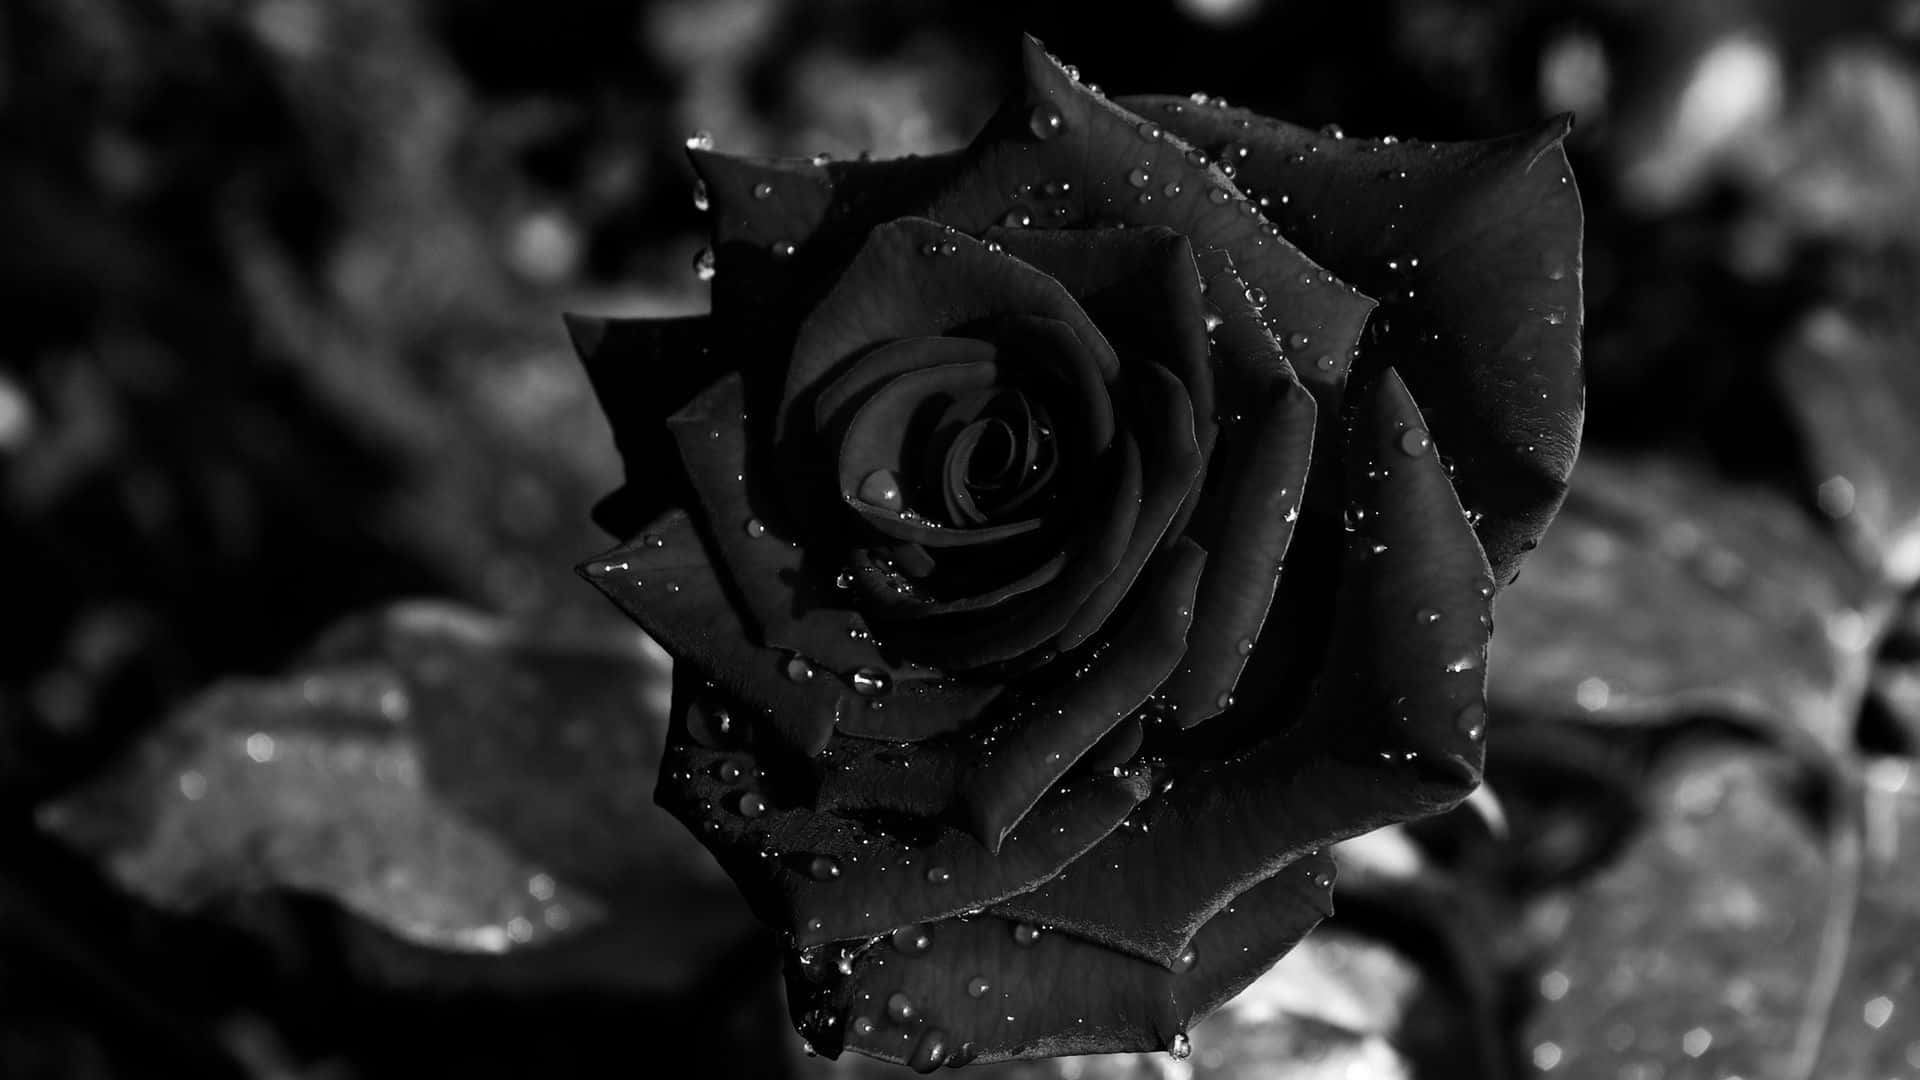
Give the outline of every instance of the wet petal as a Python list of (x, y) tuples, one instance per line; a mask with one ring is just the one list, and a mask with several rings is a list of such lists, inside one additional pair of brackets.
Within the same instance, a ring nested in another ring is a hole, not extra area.
[(1571, 118), (1555, 118), (1533, 132), (1469, 143), (1337, 139), (1239, 109), (1195, 108), (1167, 111), (1171, 98), (1128, 98), (1127, 104), (1163, 122), (1211, 155), (1236, 151), (1240, 184), (1268, 202), (1267, 214), (1290, 240), (1338, 275), (1380, 301), (1355, 375), (1365, 379), (1388, 364), (1400, 371), (1427, 411), (1435, 440), (1454, 462), (1462, 502), (1484, 515), (1477, 529), (1501, 584), (1512, 576), (1559, 506), (1577, 451), (1584, 410), (1584, 379), (1580, 355), (1583, 214), (1562, 144)]

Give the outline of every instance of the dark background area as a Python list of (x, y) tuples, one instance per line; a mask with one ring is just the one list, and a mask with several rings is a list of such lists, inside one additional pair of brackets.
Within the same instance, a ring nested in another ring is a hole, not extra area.
[[(0, 1074), (11, 1076), (331, 1076), (655, 1070), (675, 1051), (702, 1056), (700, 1075), (772, 1076), (797, 1065), (766, 947), (723, 905), (697, 955), (651, 955), (645, 935), (612, 952), (515, 961), (444, 955), (341, 912), (338, 889), (282, 874), (158, 891), (104, 845), (49, 827), (48, 807), (102, 782), (209, 686), (310, 663), (315, 638), (346, 615), (412, 597), (435, 597), (573, 642), (629, 633), (570, 567), (604, 545), (586, 510), (619, 479), (610, 437), (563, 337), (560, 311), (655, 316), (703, 311), (706, 291), (691, 269), (704, 229), (682, 143), (697, 128), (735, 152), (891, 156), (961, 146), (1006, 89), (1021, 28), (1113, 92), (1207, 92), (1303, 124), (1441, 140), (1501, 135), (1570, 109), (1580, 118), (1568, 146), (1585, 203), (1589, 447), (1680, 462), (1728, 484), (1754, 484), (1825, 529), (1848, 517), (1793, 406), (1794, 356), (1870, 333), (1911, 345), (1920, 268), (1920, 3), (1774, 0), (1353, 0), (1196, 0), (1154, 5), (760, 0), (596, 0), (559, 6), (500, 0), (16, 0), (0, 16), (0, 581)], [(1899, 696), (1884, 693), (1843, 741), (1877, 760), (1916, 749)], [(1493, 1021), (1514, 1062), (1541, 1064), (1511, 1003)], [(1394, 923), (1394, 900), (1356, 895), (1354, 920)], [(1474, 856), (1443, 829), (1422, 841), (1445, 862)], [(1624, 753), (1539, 735), (1558, 757)], [(1920, 632), (1873, 631), (1900, 664)], [(685, 897), (649, 916), (662, 926), (687, 917)]]

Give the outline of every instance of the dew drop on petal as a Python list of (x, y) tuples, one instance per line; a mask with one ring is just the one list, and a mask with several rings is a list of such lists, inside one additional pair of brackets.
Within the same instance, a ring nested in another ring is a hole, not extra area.
[(1192, 1053), (1192, 1046), (1190, 1038), (1186, 1033), (1182, 1032), (1175, 1035), (1168, 1046), (1167, 1053), (1170, 1058), (1176, 1061), (1185, 1061)]
[(711, 247), (703, 247), (695, 254), (692, 264), (695, 275), (697, 279), (704, 282), (713, 280), (717, 272), (715, 255)]
[(1425, 430), (1418, 428), (1410, 428), (1400, 434), (1397, 441), (1397, 448), (1404, 454), (1411, 457), (1422, 456), (1431, 446), (1430, 436)]
[(808, 875), (816, 881), (828, 881), (840, 878), (843, 869), (838, 859), (827, 855), (815, 855), (808, 865)]
[(757, 200), (764, 200), (771, 197), (774, 191), (774, 187), (770, 182), (762, 181), (754, 186), (751, 190), (751, 196)]
[(1243, 657), (1250, 656), (1254, 649), (1255, 643), (1252, 639), (1242, 639), (1236, 644), (1236, 649), (1239, 655)]
[(1136, 188), (1144, 188), (1151, 180), (1151, 174), (1144, 168), (1137, 167), (1127, 174), (1127, 180), (1130, 185)]
[(1029, 131), (1037, 138), (1044, 140), (1052, 138), (1063, 129), (1063, 120), (1059, 109), (1052, 105), (1043, 103), (1034, 107), (1029, 115), (1028, 122)]
[(756, 518), (749, 518), (744, 524), (744, 530), (748, 536), (756, 539), (764, 537), (767, 532), (766, 525)]
[(1306, 332), (1295, 332), (1288, 339), (1289, 346), (1294, 349), (1304, 349), (1310, 344), (1311, 338)]
[(897, 476), (890, 470), (880, 469), (869, 473), (861, 482), (858, 495), (861, 500), (876, 507), (897, 512), (903, 508), (904, 502)]
[(1416, 614), (1416, 620), (1420, 625), (1427, 626), (1434, 625), (1442, 619), (1443, 613), (1437, 609), (1429, 608), (1422, 608)]
[(927, 927), (919, 925), (911, 925), (896, 929), (891, 936), (892, 943), (895, 949), (902, 953), (914, 955), (926, 952), (932, 946), (932, 937)]
[(836, 588), (843, 590), (851, 589), (855, 580), (852, 570), (843, 570), (835, 577), (835, 584)]
[(1486, 710), (1479, 702), (1473, 702), (1461, 708), (1455, 717), (1456, 730), (1468, 739), (1477, 741), (1484, 734), (1486, 723)]
[(1035, 924), (1027, 922), (1020, 922), (1013, 927), (1013, 937), (1016, 944), (1023, 946), (1031, 946), (1038, 940), (1041, 934), (1040, 928)]
[(1336, 369), (1337, 363), (1335, 357), (1331, 354), (1325, 354), (1318, 358), (1315, 363), (1317, 368), (1323, 372), (1332, 372)]
[(855, 671), (851, 677), (850, 682), (856, 693), (866, 697), (875, 697), (884, 694), (889, 690), (891, 683), (887, 673), (876, 668), (862, 668)]
[(1478, 662), (1476, 658), (1470, 655), (1459, 657), (1445, 666), (1446, 673), (1462, 673), (1478, 668)]
[(932, 1072), (948, 1061), (950, 1055), (949, 1036), (942, 1028), (928, 1028), (921, 1035), (906, 1063), (909, 1067), (922, 1074)]
[(1197, 953), (1194, 947), (1190, 945), (1175, 959), (1172, 970), (1177, 973), (1186, 973), (1194, 967), (1197, 961)]
[(713, 149), (714, 139), (710, 132), (703, 130), (697, 130), (686, 138), (685, 145), (687, 149), (704, 151)]
[(756, 818), (765, 813), (768, 808), (764, 798), (754, 792), (746, 792), (739, 798), (738, 809), (741, 816), (751, 819)]
[(704, 212), (710, 208), (709, 194), (704, 181), (696, 180), (692, 193), (692, 201), (696, 210)]
[(787, 659), (784, 669), (785, 675), (790, 681), (803, 684), (809, 682), (817, 676), (817, 670), (813, 664), (803, 656), (796, 654)]
[(927, 869), (925, 877), (930, 884), (941, 885), (949, 883), (952, 879), (951, 871), (944, 867), (934, 866)]
[(1228, 191), (1223, 188), (1215, 187), (1209, 189), (1207, 197), (1210, 202), (1217, 205), (1223, 205), (1227, 203), (1231, 197)]
[(991, 989), (991, 982), (984, 976), (976, 975), (967, 982), (966, 991), (969, 996), (976, 999), (984, 997)]
[(1032, 215), (1022, 207), (1013, 207), (1002, 217), (1001, 224), (1006, 228), (1025, 228), (1032, 225)]
[(742, 767), (736, 762), (731, 760), (723, 760), (714, 765), (712, 771), (714, 778), (723, 783), (730, 784), (737, 783), (744, 774)]
[(769, 246), (770, 255), (775, 259), (784, 261), (792, 258), (797, 254), (797, 245), (791, 241), (776, 241)]
[(1143, 140), (1150, 142), (1157, 142), (1162, 138), (1163, 132), (1160, 126), (1149, 121), (1137, 125), (1136, 131)]

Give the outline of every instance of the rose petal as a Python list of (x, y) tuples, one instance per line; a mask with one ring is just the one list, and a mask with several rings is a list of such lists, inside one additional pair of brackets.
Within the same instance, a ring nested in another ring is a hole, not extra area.
[[(1143, 776), (1099, 777), (1050, 794), (996, 855), (957, 829), (926, 818), (887, 818), (809, 802), (811, 783), (779, 758), (734, 731), (717, 736), (709, 718), (721, 700), (694, 678), (676, 678), (673, 718), (656, 801), (682, 818), (736, 880), (764, 922), (791, 930), (799, 946), (870, 937), (910, 923), (949, 917), (1020, 892), (1056, 873), (1104, 835), (1146, 794)], [(840, 738), (820, 761), (845, 783), (920, 772), (944, 754), (939, 747), (890, 749), (887, 745)]]
[[(1337, 415), (1348, 364), (1373, 302), (1332, 277), (1276, 231), (1217, 167), (1193, 164), (1186, 155), (1195, 149), (1153, 117), (1145, 119), (1087, 90), (1029, 36), (1024, 51), (1025, 86), (981, 132), (928, 215), (976, 235), (1013, 215), (1027, 214), (1035, 227), (1068, 227), (1115, 220), (1129, 226), (1166, 226), (1185, 237), (1195, 250), (1227, 249), (1246, 280), (1266, 292), (1275, 337), (1299, 341), (1329, 363), (1302, 365), (1299, 373), (1325, 415)], [(1036, 123), (1057, 115), (1058, 129), (1043, 137), (1035, 133)]]
[(995, 724), (995, 747), (974, 766), (960, 787), (970, 829), (988, 848), (998, 850), (1005, 835), (1075, 762), (1152, 694), (1183, 654), (1195, 591), (1208, 558), (1204, 550), (1183, 539), (1165, 552), (1147, 580), (1140, 583), (1137, 604), (1099, 650), (1061, 684), (1048, 689)]
[[(1134, 827), (1118, 829), (1070, 870), (1039, 889), (995, 908), (999, 914), (1054, 923), (1116, 949), (1172, 966), (1197, 928), (1250, 885), (1329, 843), (1391, 823), (1434, 813), (1464, 800), (1479, 778), (1485, 720), (1483, 667), (1490, 589), (1485, 562), (1441, 466), (1430, 449), (1409, 457), (1399, 446), (1421, 417), (1411, 397), (1390, 370), (1377, 380), (1362, 404), (1349, 477), (1366, 530), (1351, 535), (1326, 675), (1309, 711), (1298, 724), (1228, 760), (1208, 759), (1173, 769), (1171, 787), (1133, 814)], [(1137, 867), (1178, 867), (1180, 872), (1149, 876)]]
[(1196, 108), (1182, 99), (1142, 97), (1124, 103), (1162, 122), (1211, 154), (1246, 148), (1237, 168), (1242, 187), (1270, 199), (1269, 215), (1286, 236), (1337, 274), (1382, 302), (1361, 358), (1361, 378), (1390, 364), (1399, 369), (1426, 407), (1435, 439), (1456, 464), (1456, 486), (1465, 505), (1484, 514), (1477, 529), (1500, 583), (1509, 581), (1558, 508), (1576, 455), (1585, 407), (1580, 347), (1583, 214), (1562, 145), (1572, 121), (1563, 115), (1530, 132), (1482, 142), (1450, 143), (1332, 138), (1240, 109)]
[(1224, 252), (1211, 252), (1201, 261), (1207, 282), (1206, 298), (1222, 320), (1214, 331), (1215, 355), (1229, 399), (1245, 404), (1226, 423), (1210, 471), (1211, 479), (1191, 531), (1210, 553), (1208, 574), (1202, 580), (1186, 657), (1156, 696), (1165, 715), (1187, 728), (1230, 708), (1239, 678), (1260, 636), (1304, 500), (1315, 439), (1315, 406), (1264, 324)]
[(709, 348), (713, 332), (707, 317), (671, 319), (609, 319), (567, 314), (564, 321), (609, 423), (625, 470), (626, 483), (595, 506), (593, 520), (618, 539), (630, 537), (668, 505), (687, 502), (689, 492), (683, 474), (660, 463), (671, 459), (672, 443), (662, 421), (722, 373), (725, 365)]
[(848, 1050), (930, 1071), (938, 1066), (1067, 1055), (1168, 1049), (1196, 1023), (1242, 990), (1303, 938), (1330, 911), (1331, 861), (1319, 855), (1309, 864), (1265, 880), (1206, 925), (1195, 939), (1196, 963), (1179, 974), (1074, 937), (989, 916), (938, 923), (927, 929), (924, 949), (917, 934), (903, 939), (905, 950), (886, 939), (850, 957), (850, 974), (841, 975), (837, 957), (796, 958), (788, 963), (789, 1004), (797, 1027), (817, 1051), (831, 1057)]
[(814, 414), (816, 398), (869, 347), (903, 338), (948, 334), (982, 321), (1009, 315), (1040, 316), (1066, 324), (1076, 345), (1069, 353), (1078, 361), (1094, 364), (1101, 382), (1112, 382), (1119, 364), (1104, 336), (1060, 285), (1039, 271), (925, 219), (902, 218), (875, 229), (826, 297), (798, 330), (787, 372), (777, 435), (783, 446), (807, 436), (806, 423)]

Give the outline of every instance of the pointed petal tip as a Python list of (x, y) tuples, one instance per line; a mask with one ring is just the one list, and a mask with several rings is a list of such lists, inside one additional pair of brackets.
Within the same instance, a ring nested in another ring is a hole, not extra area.
[(600, 317), (568, 312), (562, 315), (562, 320), (576, 353), (584, 361), (589, 359), (599, 348), (606, 336), (609, 320)]

